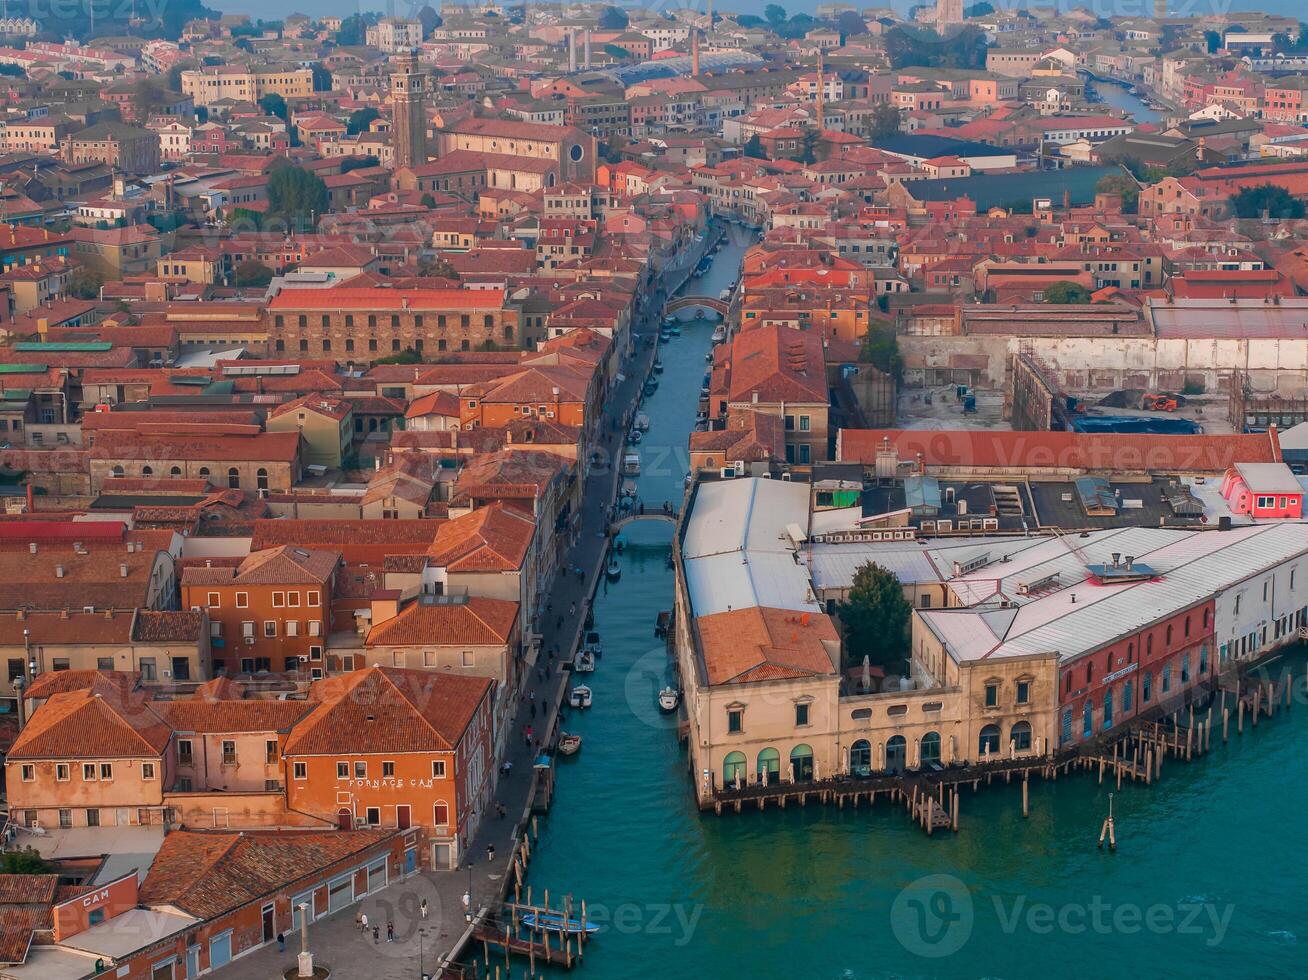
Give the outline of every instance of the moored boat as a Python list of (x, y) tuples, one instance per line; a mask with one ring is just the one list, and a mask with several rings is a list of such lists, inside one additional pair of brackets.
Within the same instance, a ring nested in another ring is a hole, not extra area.
[(679, 694), (677, 690), (671, 686), (667, 686), (660, 691), (658, 697), (658, 704), (661, 712), (666, 713), (670, 713), (676, 711), (679, 703)]
[(569, 697), (569, 703), (572, 708), (587, 708), (591, 706), (592, 700), (592, 693), (590, 688), (585, 685), (578, 685), (572, 688)]
[(620, 579), (621, 575), (621, 567), (616, 558), (610, 558), (606, 570), (606, 574), (609, 581), (616, 581)]
[(589, 935), (598, 931), (598, 926), (585, 920), (556, 913), (532, 911), (521, 916), (521, 923), (529, 930), (561, 933), (575, 935), (583, 933)]
[(574, 672), (584, 673), (593, 672), (595, 669), (595, 656), (589, 651), (583, 650), (578, 653), (574, 659), (573, 668)]
[(568, 756), (575, 755), (581, 747), (582, 739), (580, 735), (571, 734), (564, 732), (560, 732), (558, 744), (558, 751), (563, 755)]

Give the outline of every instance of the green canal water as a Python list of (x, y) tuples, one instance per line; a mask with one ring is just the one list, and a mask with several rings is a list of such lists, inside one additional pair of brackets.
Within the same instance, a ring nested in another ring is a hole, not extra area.
[[(1095, 848), (1111, 788), (1082, 775), (1031, 785), (1031, 816), (1021, 817), (1020, 784), (992, 786), (962, 797), (960, 833), (928, 836), (890, 804), (842, 810), (819, 806), (715, 816), (694, 808), (685, 752), (677, 742), (674, 719), (658, 714), (654, 697), (668, 677), (668, 654), (652, 633), (657, 612), (671, 607), (670, 530), (654, 523), (628, 527), (621, 580), (596, 595), (595, 620), (605, 651), (589, 683), (596, 699), (588, 711), (571, 713), (564, 726), (584, 736), (580, 755), (561, 763), (554, 807), (541, 826), (529, 876), (535, 896), (571, 893), (605, 929), (587, 946), (580, 976), (590, 980), (681, 977), (792, 978), (1129, 976), (1212, 977), (1285, 975), (1302, 967), (1301, 938), (1308, 942), (1307, 851), (1308, 780), (1305, 763), (1307, 703), (1259, 724), (1199, 761), (1165, 763), (1162, 782), (1150, 788), (1125, 786), (1114, 802), (1119, 848), (1115, 854)], [(642, 495), (653, 504), (680, 498), (685, 456), (712, 323), (687, 321), (682, 335), (660, 349), (666, 368), (659, 391), (644, 405), (653, 425), (643, 445)], [(694, 292), (714, 295), (736, 272), (740, 249), (728, 249)]]

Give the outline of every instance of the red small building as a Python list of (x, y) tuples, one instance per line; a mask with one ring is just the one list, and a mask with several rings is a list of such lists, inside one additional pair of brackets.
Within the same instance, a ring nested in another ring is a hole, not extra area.
[(1268, 519), (1298, 519), (1302, 517), (1303, 488), (1288, 466), (1283, 463), (1236, 463), (1225, 472), (1221, 492), (1233, 514), (1250, 516), (1257, 520)]

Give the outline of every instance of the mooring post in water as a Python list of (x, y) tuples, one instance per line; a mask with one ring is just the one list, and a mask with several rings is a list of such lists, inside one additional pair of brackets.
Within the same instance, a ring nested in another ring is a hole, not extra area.
[(953, 799), (952, 830), (957, 833), (959, 827), (959, 819), (960, 799), (961, 795), (956, 785), (954, 790)]
[(1024, 818), (1029, 817), (1029, 777), (1024, 773), (1022, 784), (1022, 809)]
[(1113, 813), (1113, 794), (1109, 793), (1109, 812), (1102, 826), (1098, 842), (1098, 846), (1101, 850), (1106, 837), (1108, 840), (1110, 850), (1115, 852), (1116, 848), (1115, 833)]

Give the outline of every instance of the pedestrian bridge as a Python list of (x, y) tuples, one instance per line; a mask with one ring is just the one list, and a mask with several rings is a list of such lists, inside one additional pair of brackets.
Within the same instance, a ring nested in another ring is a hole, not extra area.
[(655, 510), (643, 514), (637, 513), (628, 513), (621, 516), (610, 523), (610, 534), (616, 534), (623, 528), (630, 524), (643, 521), (659, 521), (675, 526), (678, 522), (678, 514), (676, 510), (669, 511)]
[(730, 308), (729, 304), (716, 298), (704, 296), (683, 296), (672, 300), (666, 304), (666, 314), (672, 314), (687, 309), (698, 307), (705, 307), (713, 310), (725, 318)]

